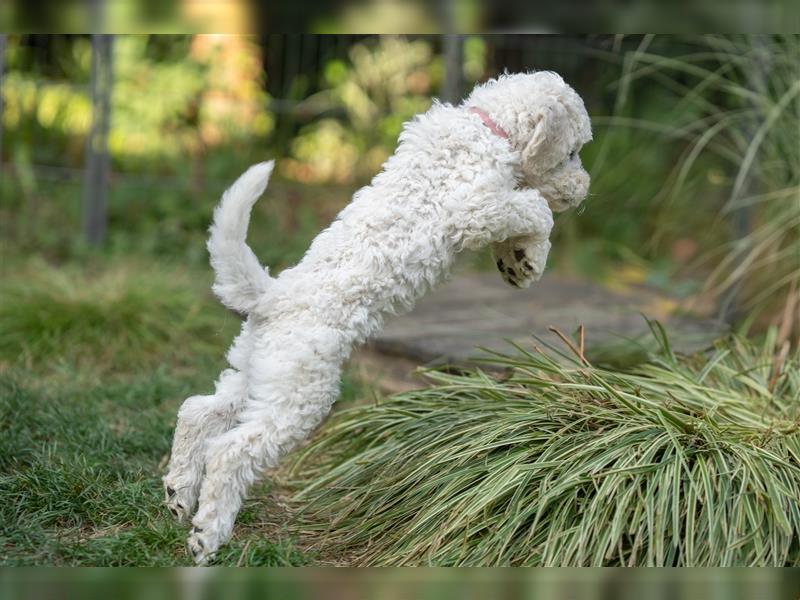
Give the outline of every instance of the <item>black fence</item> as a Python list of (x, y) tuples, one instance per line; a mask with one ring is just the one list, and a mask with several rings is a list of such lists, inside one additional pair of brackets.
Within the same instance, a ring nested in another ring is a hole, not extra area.
[[(487, 45), (487, 61), (485, 77), (494, 76), (504, 71), (555, 70), (576, 86), (581, 82), (589, 84), (598, 67), (607, 68), (612, 64), (610, 57), (638, 44), (640, 36), (625, 37), (606, 35), (578, 36), (574, 35), (486, 34), (479, 36)], [(292, 113), (297, 101), (295, 87), (299, 81), (304, 82), (300, 88), (306, 95), (317, 91), (318, 75), (328, 61), (334, 59), (346, 60), (351, 47), (375, 36), (365, 35), (338, 35), (274, 34), (260, 37), (264, 68), (267, 74), (266, 88), (271, 98), (270, 108), (277, 113)], [(444, 57), (446, 66), (457, 67), (446, 73), (439, 96), (448, 101), (455, 101), (466, 91), (464, 81), (460, 73), (460, 61), (449, 60), (452, 54), (459, 58), (466, 35), (442, 35), (438, 36), (404, 36), (409, 39), (425, 39), (432, 45), (434, 52)], [(593, 86), (585, 85), (587, 92)]]

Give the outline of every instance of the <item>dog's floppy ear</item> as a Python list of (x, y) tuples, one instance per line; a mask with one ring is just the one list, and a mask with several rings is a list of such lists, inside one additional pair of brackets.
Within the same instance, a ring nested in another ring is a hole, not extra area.
[(566, 143), (567, 134), (564, 128), (567, 116), (566, 108), (560, 102), (554, 101), (541, 106), (534, 113), (525, 113), (520, 116), (519, 130), (523, 136), (527, 135), (527, 142), (523, 137), (522, 144), (521, 157), (526, 171), (533, 174), (541, 174), (557, 166), (568, 152), (564, 147)]

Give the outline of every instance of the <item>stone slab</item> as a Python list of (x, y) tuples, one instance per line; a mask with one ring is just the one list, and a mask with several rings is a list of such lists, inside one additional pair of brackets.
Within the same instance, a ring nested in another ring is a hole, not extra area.
[(643, 315), (659, 320), (668, 330), (673, 348), (679, 352), (689, 353), (701, 350), (726, 329), (720, 322), (677, 313), (677, 301), (659, 292), (641, 287), (615, 291), (591, 282), (571, 279), (549, 274), (526, 290), (515, 289), (504, 283), (496, 273), (468, 273), (458, 275), (447, 284), (423, 298), (411, 313), (389, 319), (383, 331), (361, 352), (356, 354), (356, 363), (369, 365), (370, 372), (380, 372), (380, 360), (391, 374), (393, 392), (412, 380), (398, 376), (398, 366), (389, 364), (393, 357), (403, 361), (401, 371), (411, 364), (422, 365), (448, 364), (457, 366), (472, 363), (481, 353), (476, 346), (503, 352), (513, 352), (509, 340), (531, 349), (535, 343), (534, 335), (558, 343), (558, 339), (549, 329), (555, 327), (569, 337), (582, 324), (585, 329), (586, 355), (601, 358), (613, 348), (637, 339), (652, 346), (652, 337)]

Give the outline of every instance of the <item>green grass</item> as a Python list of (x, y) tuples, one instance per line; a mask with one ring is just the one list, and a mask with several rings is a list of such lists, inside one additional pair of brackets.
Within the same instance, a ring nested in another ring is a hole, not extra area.
[[(4, 433), (0, 446), (0, 536), (3, 565), (164, 566), (192, 564), (184, 548), (186, 527), (177, 525), (164, 509), (160, 477), (168, 453), (177, 402), (195, 389), (197, 377), (176, 377), (165, 368), (131, 380), (56, 391), (42, 391), (26, 384), (26, 374), (9, 371), (0, 376), (0, 421)], [(276, 566), (305, 564), (311, 559), (296, 548), (288, 535), (266, 536), (259, 525), (268, 488), (263, 486), (245, 508), (235, 539), (220, 557), (219, 563)]]
[[(39, 261), (18, 262), (9, 269), (0, 293), (0, 549), (0, 563), (6, 565), (163, 566), (192, 564), (185, 549), (186, 526), (177, 525), (164, 507), (161, 481), (170, 446), (176, 411), (186, 396), (212, 391), (215, 374), (224, 367), (224, 354), (240, 320), (219, 306), (207, 291), (207, 273), (170, 269), (131, 261), (94, 263), (91, 268), (53, 267)], [(275, 502), (269, 482), (254, 490), (238, 519), (234, 539), (220, 554), (217, 564), (275, 566), (309, 564), (315, 556), (301, 549), (284, 526), (286, 511)], [(347, 375), (343, 387), (343, 403), (352, 402), (361, 388)]]
[[(759, 348), (740, 340), (721, 347), (713, 357), (674, 358), (657, 328), (664, 351), (660, 358), (629, 373), (579, 364), (565, 365), (530, 351), (496, 361), (515, 370), (511, 378), (500, 382), (477, 371), (461, 375), (433, 374), (436, 386), (363, 408), (352, 408), (364, 390), (349, 376), (343, 383), (343, 409), (301, 460), (299, 473), (305, 487), (297, 499), (305, 510), (298, 521), (281, 501), (286, 490), (266, 484), (254, 490), (238, 519), (233, 541), (219, 554), (218, 565), (288, 565), (335, 561), (366, 564), (797, 564), (800, 483), (797, 408), (800, 401), (800, 359), (795, 350), (780, 367), (775, 334)], [(56, 267), (39, 260), (19, 260), (8, 267), (0, 299), (0, 558), (3, 565), (188, 565), (184, 527), (175, 524), (163, 508), (161, 483), (177, 407), (187, 395), (208, 392), (239, 321), (208, 294), (208, 272), (156, 266), (135, 260), (93, 260), (79, 269), (73, 263)]]
[(554, 348), (494, 357), (493, 365), (512, 369), (508, 377), (499, 380), (475, 369), (460, 375), (431, 371), (434, 387), (395, 396), (375, 407), (355, 408), (339, 414), (295, 465), (302, 529), (316, 531), (320, 546), (359, 565), (527, 565), (531, 566), (638, 565), (728, 566), (733, 565), (800, 565), (800, 352), (777, 359), (774, 331), (761, 346), (736, 339), (721, 344), (711, 356), (680, 357), (673, 355), (661, 328), (652, 326), (662, 348), (661, 355), (629, 372), (602, 369)]
[(170, 347), (170, 362), (178, 366), (190, 367), (200, 356), (219, 354), (238, 326), (239, 319), (215, 306), (205, 285), (209, 276), (205, 273), (198, 275), (179, 269), (155, 268), (145, 262), (128, 261), (109, 268), (101, 264), (82, 268), (72, 265), (54, 268), (39, 260), (32, 260), (11, 272), (0, 292), (0, 361), (31, 369), (74, 370), (102, 375), (152, 368), (160, 364)]

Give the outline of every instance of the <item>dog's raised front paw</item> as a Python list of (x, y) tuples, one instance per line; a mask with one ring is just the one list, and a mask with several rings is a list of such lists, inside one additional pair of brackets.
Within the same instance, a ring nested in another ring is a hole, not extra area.
[(544, 271), (551, 244), (548, 240), (534, 241), (530, 238), (521, 237), (507, 240), (494, 245), (493, 250), (497, 268), (502, 274), (504, 281), (517, 288), (527, 288), (532, 283), (540, 279)]

